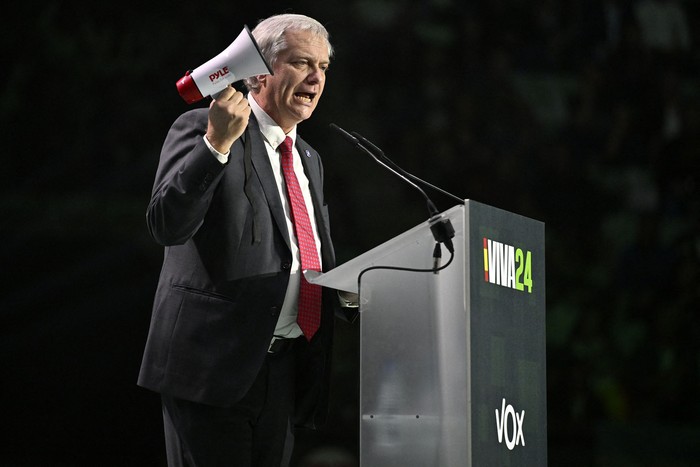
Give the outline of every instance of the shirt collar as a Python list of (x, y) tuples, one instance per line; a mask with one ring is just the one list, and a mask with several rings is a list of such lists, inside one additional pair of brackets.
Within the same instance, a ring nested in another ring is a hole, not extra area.
[(292, 146), (294, 146), (296, 142), (296, 124), (288, 134), (285, 134), (281, 127), (266, 113), (254, 99), (253, 93), (249, 93), (247, 97), (249, 104), (254, 115), (257, 120), (262, 134), (265, 139), (272, 148), (277, 149), (288, 135), (292, 140)]

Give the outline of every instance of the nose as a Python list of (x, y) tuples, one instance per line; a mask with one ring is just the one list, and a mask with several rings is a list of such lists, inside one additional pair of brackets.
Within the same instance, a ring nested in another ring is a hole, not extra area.
[(323, 69), (319, 67), (313, 67), (307, 77), (307, 81), (311, 84), (315, 84), (322, 83), (325, 79), (325, 73)]

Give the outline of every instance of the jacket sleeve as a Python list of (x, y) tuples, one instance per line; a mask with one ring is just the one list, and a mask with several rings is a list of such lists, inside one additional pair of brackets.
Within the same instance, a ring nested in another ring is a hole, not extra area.
[(206, 109), (197, 109), (183, 114), (174, 122), (167, 135), (162, 150), (151, 197), (146, 214), (148, 228), (151, 235), (159, 244), (167, 246), (184, 243), (195, 234), (201, 225), (207, 212), (216, 187), (222, 176), (225, 165), (220, 163), (211, 152), (203, 140), (207, 125)]

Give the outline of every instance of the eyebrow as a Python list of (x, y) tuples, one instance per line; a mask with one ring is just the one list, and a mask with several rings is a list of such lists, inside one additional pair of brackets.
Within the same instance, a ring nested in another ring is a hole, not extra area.
[[(297, 53), (293, 53), (290, 57), (291, 60), (296, 60), (303, 59), (311, 62), (315, 62), (317, 60), (312, 55), (301, 52), (295, 52)], [(330, 58), (326, 59), (324, 59), (317, 61), (320, 63), (330, 64)]]

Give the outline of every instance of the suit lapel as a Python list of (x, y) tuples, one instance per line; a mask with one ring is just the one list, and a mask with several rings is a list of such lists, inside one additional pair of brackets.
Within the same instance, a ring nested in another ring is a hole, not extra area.
[(246, 141), (245, 144), (251, 144), (251, 150), (252, 164), (255, 171), (262, 186), (269, 207), (276, 223), (281, 232), (287, 246), (291, 249), (286, 220), (276, 181), (259, 128), (258, 124), (252, 114), (249, 120), (250, 134), (250, 141)]

